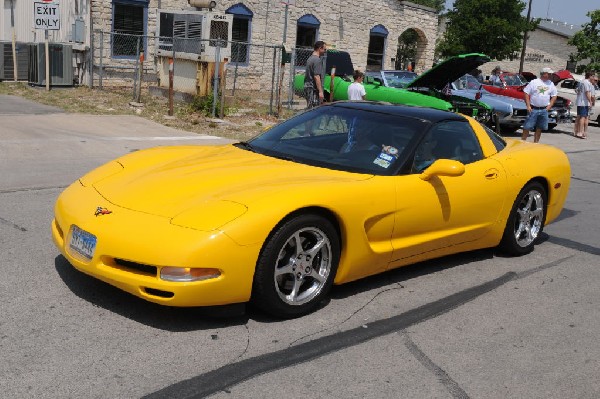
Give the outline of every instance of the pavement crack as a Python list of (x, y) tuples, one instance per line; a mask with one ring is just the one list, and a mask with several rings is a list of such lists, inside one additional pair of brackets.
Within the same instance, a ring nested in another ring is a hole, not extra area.
[(397, 286), (385, 289), (381, 291), (376, 294), (368, 301), (362, 306), (356, 310), (354, 312), (341, 322), (336, 324), (335, 326), (329, 327), (323, 329), (301, 337), (289, 343), (288, 347), (292, 346), (298, 342), (310, 337), (314, 336), (333, 329), (342, 325), (352, 318), (366, 307), (382, 294), (394, 290), (403, 288), (405, 287), (397, 282)]
[(574, 177), (571, 177), (572, 180), (582, 181), (583, 182), (595, 184), (600, 184), (600, 182), (598, 181), (597, 181), (586, 179)]
[(247, 339), (245, 348), (244, 349), (242, 353), (235, 359), (231, 362), (228, 364), (236, 363), (234, 362), (238, 361), (244, 357), (244, 356), (248, 351), (250, 343), (250, 331), (248, 325), (248, 323), (247, 322), (244, 326), (246, 330)]
[(16, 229), (24, 232), (28, 230), (27, 229), (9, 220), (0, 217), (0, 224), (2, 224), (7, 225)]
[(399, 333), (403, 337), (405, 345), (409, 351), (424, 367), (435, 375), (442, 384), (455, 399), (469, 399), (468, 394), (460, 387), (458, 383), (451, 378), (445, 371), (431, 360), (414, 342), (406, 331), (403, 331)]

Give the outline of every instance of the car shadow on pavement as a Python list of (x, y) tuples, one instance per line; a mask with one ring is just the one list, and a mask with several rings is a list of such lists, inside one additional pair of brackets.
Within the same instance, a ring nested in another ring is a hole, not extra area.
[(164, 306), (148, 302), (76, 270), (63, 256), (59, 255), (55, 259), (55, 267), (59, 276), (70, 290), (80, 298), (96, 306), (148, 326), (163, 330), (174, 332), (180, 332), (212, 329), (247, 324), (248, 318), (244, 311), (245, 304), (225, 306), (197, 308), (184, 308)]

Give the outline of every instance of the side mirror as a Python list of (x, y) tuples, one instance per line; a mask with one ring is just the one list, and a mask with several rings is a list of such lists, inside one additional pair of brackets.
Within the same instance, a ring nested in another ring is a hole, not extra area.
[(438, 159), (424, 171), (419, 177), (423, 180), (428, 181), (434, 176), (447, 176), (454, 177), (463, 175), (465, 172), (465, 165), (460, 162), (455, 160), (445, 159)]

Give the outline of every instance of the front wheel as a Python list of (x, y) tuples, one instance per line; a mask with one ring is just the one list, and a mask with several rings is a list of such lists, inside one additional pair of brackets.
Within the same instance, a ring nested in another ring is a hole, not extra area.
[(332, 285), (340, 258), (340, 246), (338, 234), (331, 222), (320, 216), (312, 214), (305, 214), (291, 218), (276, 228), (265, 244), (258, 260), (253, 283), (252, 302), (263, 311), (277, 317), (290, 318), (304, 315), (314, 310), (328, 293)]
[(502, 240), (499, 247), (511, 255), (521, 255), (526, 254), (532, 251), (535, 243), (543, 230), (545, 221), (546, 211), (547, 194), (543, 185), (538, 182), (530, 182), (520, 192), (514, 204), (506, 226)]
[(558, 124), (553, 123), (549, 123), (548, 126), (548, 131), (551, 131), (555, 129), (557, 125)]

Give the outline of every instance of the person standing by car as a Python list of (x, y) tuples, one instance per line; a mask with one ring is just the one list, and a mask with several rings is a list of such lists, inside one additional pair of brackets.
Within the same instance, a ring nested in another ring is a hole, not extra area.
[(321, 104), (324, 100), (324, 89), (322, 79), (324, 70), (322, 59), (321, 57), (326, 53), (326, 44), (322, 41), (316, 41), (313, 47), (314, 51), (308, 59), (306, 64), (304, 85), (304, 89), (307, 102), (307, 108), (312, 108)]
[(527, 140), (530, 131), (535, 129), (534, 142), (539, 142), (541, 135), (541, 130), (548, 130), (548, 111), (552, 108), (557, 97), (557, 90), (550, 77), (554, 72), (551, 68), (545, 67), (540, 72), (540, 78), (535, 79), (528, 83), (524, 89), (526, 106), (528, 111), (528, 116), (523, 125), (522, 140)]
[(577, 115), (574, 128), (574, 136), (583, 139), (587, 138), (587, 128), (589, 121), (590, 110), (595, 104), (595, 95), (594, 82), (596, 77), (595, 73), (591, 71), (587, 71), (585, 74), (585, 78), (580, 83), (577, 89), (576, 105), (577, 107)]
[(502, 73), (502, 70), (500, 66), (496, 66), (492, 71), (492, 73), (489, 77), (489, 84), (495, 86), (502, 86), (502, 82), (500, 78), (500, 74)]
[(364, 73), (359, 70), (355, 70), (353, 76), (353, 82), (348, 88), (348, 99), (352, 101), (360, 101), (366, 99), (366, 93), (365, 89), (363, 85)]

